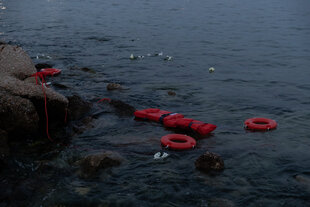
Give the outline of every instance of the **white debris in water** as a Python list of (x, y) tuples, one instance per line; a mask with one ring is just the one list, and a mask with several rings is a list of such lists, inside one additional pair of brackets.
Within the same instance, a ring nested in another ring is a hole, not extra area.
[(215, 70), (215, 68), (214, 67), (210, 67), (209, 69), (209, 73), (213, 73)]
[(136, 59), (136, 58), (132, 53), (130, 56), (131, 61), (132, 60)]
[(130, 56), (131, 61), (132, 60), (134, 60), (140, 58), (138, 59), (143, 59), (145, 57), (143, 56), (134, 56), (132, 53)]
[(51, 82), (47, 82), (43, 85), (47, 86), (51, 85)]
[(161, 53), (155, 53), (154, 56), (162, 56), (163, 54), (163, 52), (159, 52)]
[(172, 56), (166, 56), (164, 60), (169, 61), (173, 60), (172, 59)]
[(42, 54), (37, 54), (36, 59), (52, 59), (52, 57), (48, 55)]
[(163, 159), (169, 156), (169, 154), (165, 152), (164, 153), (158, 152), (154, 154), (154, 159), (156, 160)]

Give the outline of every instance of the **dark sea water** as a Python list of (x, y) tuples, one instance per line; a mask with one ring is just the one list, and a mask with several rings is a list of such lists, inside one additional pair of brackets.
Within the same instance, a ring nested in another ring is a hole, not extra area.
[[(131, 1), (119, 0), (104, 1), (94, 0), (0, 0), (0, 40), (20, 45), (29, 53), (35, 63), (44, 62), (53, 63), (54, 67), (63, 69), (63, 74), (50, 81), (66, 85), (71, 89), (59, 91), (64, 94), (75, 92), (89, 100), (95, 101), (105, 97), (121, 100), (140, 109), (155, 107), (181, 113), (187, 117), (218, 125), (217, 129), (209, 136), (197, 140), (197, 148), (181, 152), (167, 151), (170, 155), (166, 160), (159, 161), (152, 158), (155, 153), (162, 150), (159, 138), (171, 132), (157, 123), (136, 121), (131, 117), (119, 117), (112, 113), (106, 113), (93, 122), (94, 127), (72, 138), (70, 146), (46, 153), (12, 158), (16, 170), (11, 170), (9, 175), (1, 175), (2, 186), (10, 186), (5, 176), (16, 177), (15, 185), (21, 187), (21, 195), (7, 205), (30, 206), (162, 206), (168, 207), (187, 206), (310, 206), (310, 182), (295, 179), (296, 175), (310, 180), (310, 0), (263, 0), (259, 1), (241, 0), (176, 0), (135, 0)], [(71, 161), (92, 151), (110, 150), (119, 152), (126, 160), (121, 166), (102, 171), (97, 176), (90, 179), (82, 179), (76, 172)], [(215, 175), (207, 175), (196, 170), (193, 162), (207, 150), (221, 155), (225, 163), (225, 170)], [(267, 132), (249, 132), (243, 129), (243, 122), (250, 117), (267, 117), (277, 121), (278, 129)], [(119, 83), (130, 90), (107, 91), (105, 86), (110, 82)], [(41, 173), (36, 172), (37, 163), (47, 160), (52, 169)], [(89, 67), (96, 73), (87, 73), (76, 68)], [(129, 59), (131, 54), (145, 56), (134, 61)], [(12, 192), (2, 188), (2, 194), (16, 193), (16, 187)], [(178, 94), (172, 97), (166, 93), (171, 90)], [(164, 61), (166, 55), (173, 57), (171, 61)], [(215, 73), (209, 73), (210, 66), (215, 68)], [(153, 56), (161, 51), (164, 56)], [(38, 187), (29, 190), (29, 185)]]

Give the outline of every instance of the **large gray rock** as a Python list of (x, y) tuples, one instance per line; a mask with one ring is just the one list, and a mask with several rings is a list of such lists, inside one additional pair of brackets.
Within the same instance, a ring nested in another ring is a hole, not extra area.
[[(0, 45), (0, 75), (1, 73), (0, 82), (0, 87), (6, 91), (14, 95), (21, 96), (30, 99), (44, 99), (44, 96), (41, 85), (34, 84), (29, 82), (25, 82), (24, 80), (32, 75), (37, 72), (35, 67), (29, 56), (19, 47), (15, 46), (7, 45)], [(49, 102), (58, 102), (59, 104), (66, 105), (68, 104), (68, 100), (62, 95), (49, 88), (45, 88), (46, 94)], [(32, 78), (35, 79), (35, 77)]]
[(20, 133), (30, 133), (34, 132), (38, 130), (39, 117), (35, 108), (33, 104), (29, 99), (23, 98), (19, 96), (15, 96), (3, 91), (0, 88), (0, 126), (8, 132), (13, 133), (19, 132)]
[[(36, 68), (28, 55), (20, 47), (4, 44), (0, 45), (0, 89), (1, 93), (0, 100), (0, 123), (5, 125), (4, 129), (10, 133), (24, 130), (28, 133), (37, 133), (39, 119), (43, 122), (45, 122), (45, 96), (41, 85), (36, 83), (35, 77), (31, 77), (32, 74), (36, 73)], [(55, 122), (63, 122), (65, 114), (65, 110), (68, 105), (68, 99), (50, 88), (43, 87), (47, 98), (47, 107), (49, 115), (49, 120), (51, 123)], [(9, 113), (11, 117), (6, 117)]]

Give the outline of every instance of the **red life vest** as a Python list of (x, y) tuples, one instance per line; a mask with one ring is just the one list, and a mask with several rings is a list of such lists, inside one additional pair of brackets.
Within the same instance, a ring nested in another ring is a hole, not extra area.
[(158, 122), (162, 123), (165, 127), (177, 128), (186, 129), (190, 129), (196, 132), (201, 135), (206, 135), (216, 129), (216, 125), (206, 123), (192, 119), (186, 118), (184, 118), (184, 115), (178, 113), (174, 113), (154, 108), (150, 108), (148, 109), (140, 110), (135, 112), (134, 115), (138, 118), (155, 121)]

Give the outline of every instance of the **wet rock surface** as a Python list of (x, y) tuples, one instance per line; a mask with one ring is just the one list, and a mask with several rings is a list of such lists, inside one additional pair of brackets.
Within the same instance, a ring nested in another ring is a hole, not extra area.
[(28, 99), (6, 93), (0, 89), (0, 123), (1, 127), (5, 129), (8, 133), (17, 133), (21, 134), (26, 133), (30, 133), (28, 134), (34, 133), (38, 130), (39, 124), (39, 116), (37, 112), (33, 103)]
[(23, 49), (17, 46), (2, 44), (0, 47), (0, 92), (1, 96), (0, 105), (0, 123), (3, 124), (5, 130), (10, 134), (17, 132), (17, 133), (38, 134), (38, 128), (44, 126), (45, 118), (45, 98), (44, 91), (47, 98), (47, 108), (49, 115), (49, 120), (51, 124), (59, 122), (63, 122), (65, 111), (68, 104), (68, 99), (50, 88), (43, 87), (39, 84), (36, 84), (34, 77), (30, 77), (37, 71), (32, 61)]
[(1, 159), (7, 156), (8, 156), (9, 152), (8, 140), (8, 136), (6, 131), (0, 129), (0, 168), (1, 166)]
[(68, 120), (77, 120), (82, 118), (91, 110), (92, 104), (89, 102), (83, 99), (79, 96), (75, 94), (76, 95), (74, 95), (67, 97), (69, 101), (68, 110)]
[(81, 175), (84, 177), (90, 177), (92, 176), (101, 169), (103, 169), (111, 167), (120, 165), (123, 161), (123, 158), (117, 152), (107, 151), (102, 151), (104, 152), (100, 152), (87, 155), (86, 157), (76, 163), (81, 166)]
[(134, 107), (122, 101), (118, 100), (111, 100), (110, 103), (110, 105), (114, 108), (117, 115), (124, 116), (133, 116), (133, 115), (136, 110)]
[(195, 165), (197, 169), (203, 172), (208, 173), (214, 171), (222, 171), (224, 168), (224, 162), (220, 156), (214, 153), (208, 152), (207, 152), (202, 155), (195, 161)]

